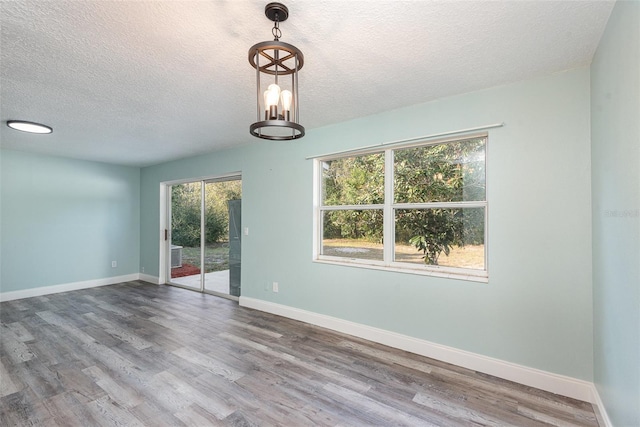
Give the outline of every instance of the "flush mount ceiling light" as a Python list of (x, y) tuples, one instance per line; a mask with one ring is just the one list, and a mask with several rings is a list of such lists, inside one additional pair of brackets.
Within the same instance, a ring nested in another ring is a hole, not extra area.
[(51, 127), (41, 124), (33, 122), (16, 120), (7, 121), (7, 126), (13, 129), (21, 131), (30, 133), (43, 134), (47, 134), (52, 133), (53, 129)]
[(301, 138), (305, 135), (305, 129), (299, 123), (298, 80), (298, 72), (304, 64), (304, 57), (301, 51), (293, 45), (278, 41), (282, 34), (279, 28), (279, 23), (285, 21), (289, 14), (287, 7), (280, 3), (274, 2), (266, 5), (265, 14), (274, 24), (272, 31), (275, 40), (258, 43), (251, 47), (249, 51), (249, 62), (256, 70), (257, 100), (257, 121), (250, 126), (250, 133), (259, 138), (271, 140), (289, 140)]

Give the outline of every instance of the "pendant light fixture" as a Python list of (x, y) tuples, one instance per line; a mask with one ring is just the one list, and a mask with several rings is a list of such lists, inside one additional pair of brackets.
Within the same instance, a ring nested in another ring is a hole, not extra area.
[(259, 138), (271, 140), (291, 140), (300, 138), (305, 135), (305, 128), (299, 124), (298, 73), (304, 63), (304, 57), (301, 51), (293, 45), (279, 41), (282, 34), (279, 28), (279, 24), (287, 19), (289, 14), (288, 8), (280, 3), (274, 2), (266, 5), (265, 14), (274, 24), (272, 31), (275, 40), (258, 43), (251, 47), (248, 55), (250, 64), (256, 69), (256, 86), (257, 121), (250, 126), (250, 133)]

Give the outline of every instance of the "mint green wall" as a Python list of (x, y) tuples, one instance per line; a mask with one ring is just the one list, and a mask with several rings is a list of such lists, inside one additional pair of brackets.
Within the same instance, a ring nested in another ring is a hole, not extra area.
[[(279, 142), (257, 141), (251, 145), (146, 168), (141, 170), (141, 265), (147, 274), (158, 275), (159, 219), (159, 185), (162, 181), (243, 171), (243, 226), (249, 227), (251, 233), (243, 238), (242, 291), (244, 296), (261, 299), (369, 325), (528, 366), (587, 380), (592, 380), (592, 298), (591, 275), (590, 123), (589, 68), (582, 68), (538, 79), (453, 97), (312, 130), (300, 142)], [(312, 162), (305, 156), (505, 121), (506, 127), (490, 130), (488, 150), (489, 254), (489, 284), (312, 263)], [(265, 291), (265, 284), (279, 281), (280, 293)]]
[[(0, 195), (2, 199), (0, 224), (2, 232), (0, 290), (6, 292), (131, 274), (139, 272), (139, 169), (135, 168), (31, 154), (8, 150), (0, 150)], [(118, 262), (117, 268), (110, 267), (112, 259)]]
[(617, 426), (640, 426), (640, 2), (618, 1), (615, 6), (593, 61), (591, 79), (592, 103), (592, 149), (594, 330), (594, 381), (613, 424)]

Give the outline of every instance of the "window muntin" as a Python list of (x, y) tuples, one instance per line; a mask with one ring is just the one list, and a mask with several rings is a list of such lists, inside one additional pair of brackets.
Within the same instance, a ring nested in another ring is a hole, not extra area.
[(487, 217), (485, 155), (487, 137), (482, 135), (477, 137), (420, 144), (342, 157), (317, 159), (319, 170), (320, 198), (317, 211), (319, 228), (317, 260), (332, 262), (359, 264), (433, 274), (449, 274), (466, 276), (486, 277), (486, 227)]

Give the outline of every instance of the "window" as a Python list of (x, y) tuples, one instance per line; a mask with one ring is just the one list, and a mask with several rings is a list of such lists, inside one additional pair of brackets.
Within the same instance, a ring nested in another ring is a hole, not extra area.
[(487, 139), (486, 134), (470, 138), (417, 144), (395, 148), (389, 148), (316, 160), (318, 195), (316, 202), (317, 244), (314, 255), (317, 261), (331, 262), (428, 274), (468, 276), (471, 280), (486, 280), (486, 221), (487, 215), (485, 157)]

